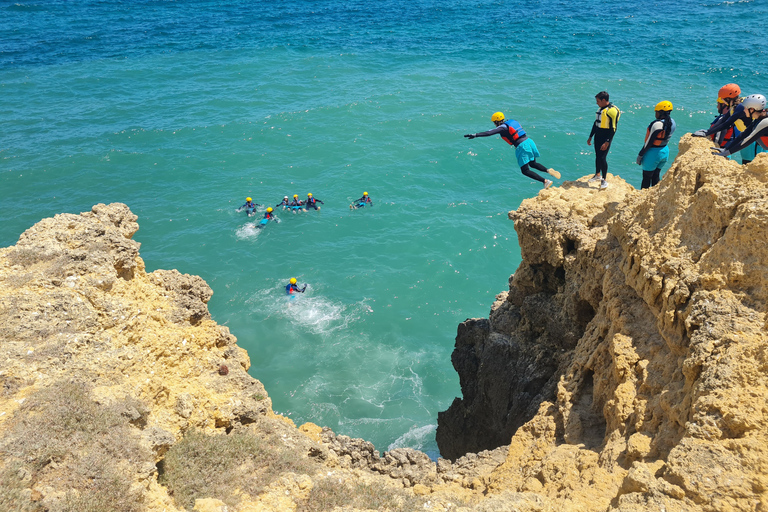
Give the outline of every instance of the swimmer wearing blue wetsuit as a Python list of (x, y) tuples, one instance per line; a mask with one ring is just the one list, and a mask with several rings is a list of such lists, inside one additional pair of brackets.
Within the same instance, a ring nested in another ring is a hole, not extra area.
[(291, 295), (295, 293), (304, 293), (306, 289), (307, 285), (305, 283), (302, 289), (298, 287), (296, 278), (290, 278), (289, 284), (285, 286), (287, 295)]
[(321, 200), (316, 198), (314, 198), (312, 193), (308, 193), (306, 203), (305, 201), (306, 207), (307, 208), (315, 208), (313, 209), (318, 210), (321, 208), (316, 204), (318, 203), (323, 204), (325, 203)]
[(250, 215), (254, 213), (256, 208), (256, 206), (260, 206), (259, 204), (255, 203), (252, 202), (252, 198), (247, 196), (245, 204), (240, 207), (237, 211), (241, 211), (245, 209), (247, 214)]
[(501, 112), (497, 112), (492, 115), (492, 121), (497, 128), (484, 132), (464, 135), (464, 137), (471, 139), (478, 137), (486, 137), (498, 134), (509, 144), (514, 146), (517, 161), (523, 175), (540, 182), (543, 183), (545, 189), (550, 187), (553, 182), (540, 176), (536, 173), (530, 170), (531, 167), (539, 171), (547, 173), (558, 179), (560, 178), (560, 173), (552, 169), (548, 169), (536, 161), (540, 154), (533, 140), (528, 137), (526, 133), (518, 122), (514, 120), (505, 120), (505, 115)]

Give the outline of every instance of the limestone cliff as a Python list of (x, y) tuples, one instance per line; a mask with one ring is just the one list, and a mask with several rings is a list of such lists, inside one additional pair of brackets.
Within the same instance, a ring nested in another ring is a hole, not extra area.
[(518, 233), (523, 261), (510, 280), (509, 292), (499, 295), (488, 319), (471, 319), (460, 325), (452, 360), (461, 378), (463, 397), (439, 416), (438, 441), (442, 454), (450, 457), (511, 442), (506, 461), (487, 478), (489, 494), (537, 493), (539, 506), (519, 510), (728, 511), (768, 510), (768, 381), (768, 343), (766, 307), (768, 296), (768, 155), (761, 155), (746, 167), (710, 154), (708, 141), (683, 136), (677, 158), (657, 188), (637, 191), (618, 177), (609, 175), (610, 188), (602, 191), (588, 185), (585, 178), (540, 193), (509, 214)]

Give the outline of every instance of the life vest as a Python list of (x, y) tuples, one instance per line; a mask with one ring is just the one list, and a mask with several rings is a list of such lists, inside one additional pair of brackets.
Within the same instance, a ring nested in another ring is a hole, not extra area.
[(271, 219), (275, 216), (273, 214), (269, 212), (265, 212), (265, 214), (264, 218), (267, 219)]
[(656, 120), (647, 127), (646, 141), (651, 134), (651, 129), (656, 122), (661, 121), (663, 124), (662, 130), (656, 133), (656, 138), (650, 142), (650, 147), (663, 147), (667, 146), (670, 139), (676, 128), (676, 124), (672, 118), (669, 117)]
[[(595, 127), (603, 129), (609, 129), (615, 132), (621, 112), (614, 104), (610, 103), (609, 104), (597, 111), (596, 114)], [(607, 110), (612, 108), (616, 108), (616, 112), (615, 121), (614, 118), (607, 114)]]
[(509, 138), (502, 133), (501, 135), (502, 139), (506, 141), (509, 145), (517, 146), (519, 142), (523, 139), (527, 137), (526, 133), (518, 122), (514, 120), (507, 120), (502, 123), (507, 126), (509, 130)]
[(315, 205), (316, 201), (317, 200), (313, 197), (311, 197), (306, 200), (307, 204), (311, 206)]

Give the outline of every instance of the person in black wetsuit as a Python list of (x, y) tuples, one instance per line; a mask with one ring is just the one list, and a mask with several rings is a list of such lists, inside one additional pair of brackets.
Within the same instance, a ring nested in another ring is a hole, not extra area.
[[(735, 108), (741, 101), (739, 97), (741, 90), (737, 84), (731, 83), (724, 86), (718, 91), (717, 106), (718, 115), (711, 124), (710, 128), (727, 121), (732, 114)], [(716, 133), (713, 133), (708, 137), (720, 147), (724, 147), (732, 140), (747, 128), (742, 121), (736, 121), (733, 125)]]
[(294, 293), (304, 293), (306, 289), (307, 285), (305, 283), (302, 289), (298, 287), (296, 278), (290, 278), (289, 283), (286, 287), (286, 294), (291, 295)]
[(596, 119), (592, 126), (592, 128), (586, 144), (591, 145), (592, 138), (594, 137), (594, 143), (596, 159), (596, 174), (588, 181), (591, 182), (601, 180), (600, 188), (604, 189), (608, 187), (606, 179), (608, 166), (607, 161), (607, 155), (609, 151), (612, 140), (616, 132), (617, 126), (621, 113), (619, 109), (609, 101), (609, 94), (605, 91), (601, 91), (595, 97), (599, 109), (596, 113)]
[(255, 203), (252, 202), (252, 198), (247, 196), (245, 204), (238, 208), (238, 212), (243, 210), (244, 208), (246, 211), (247, 215), (251, 215), (255, 212), (256, 206), (260, 206), (259, 204)]
[(515, 152), (517, 161), (523, 175), (540, 182), (543, 183), (545, 189), (552, 185), (552, 181), (544, 178), (529, 169), (532, 168), (549, 174), (558, 179), (560, 178), (560, 173), (552, 169), (548, 169), (536, 161), (536, 158), (540, 156), (539, 152), (533, 140), (528, 137), (526, 133), (518, 122), (514, 120), (505, 120), (505, 115), (501, 112), (497, 112), (492, 115), (492, 121), (497, 128), (484, 132), (464, 135), (464, 137), (471, 139), (478, 137), (485, 137), (499, 134), (504, 141), (515, 147)]
[(283, 209), (284, 209), (289, 206), (290, 206), (290, 202), (288, 196), (286, 195), (281, 202), (275, 205), (277, 207), (281, 207), (282, 205)]
[(316, 198), (314, 198), (312, 193), (308, 193), (307, 196), (306, 204), (306, 208), (315, 208), (313, 209), (318, 210), (321, 208), (315, 203), (319, 203), (324, 204), (324, 202), (323, 201)]
[(744, 99), (742, 104), (747, 114), (752, 122), (748, 128), (737, 137), (730, 142), (723, 148), (712, 148), (718, 150), (712, 154), (725, 157), (757, 143), (764, 150), (768, 149), (768, 111), (766, 111), (766, 98), (762, 95), (751, 95)]
[(354, 203), (350, 205), (350, 209), (361, 208), (368, 206), (372, 206), (372, 201), (368, 194), (368, 191), (364, 192), (362, 197), (354, 201)]

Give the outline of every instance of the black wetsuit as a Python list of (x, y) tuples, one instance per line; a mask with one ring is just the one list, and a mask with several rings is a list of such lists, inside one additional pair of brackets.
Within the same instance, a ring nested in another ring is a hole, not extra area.
[(314, 208), (316, 211), (319, 207), (315, 204), (318, 202), (322, 204), (324, 204), (324, 202), (323, 201), (313, 197), (308, 197), (307, 201), (306, 199), (306, 204), (307, 208)]
[[(601, 174), (603, 181), (607, 176), (607, 156), (610, 149), (610, 145), (616, 132), (618, 121), (620, 114), (619, 109), (610, 103), (596, 112), (596, 118), (589, 136), (590, 140), (594, 137), (594, 145), (596, 157), (596, 174)], [(604, 150), (600, 149), (608, 141), (608, 147)]]
[(259, 204), (247, 201), (245, 204), (240, 207), (237, 211), (242, 211), (244, 208), (249, 215), (255, 211), (256, 206), (260, 206)]
[(757, 143), (765, 149), (768, 149), (768, 116), (753, 122), (747, 129), (725, 146), (726, 150), (733, 154), (753, 144)]

